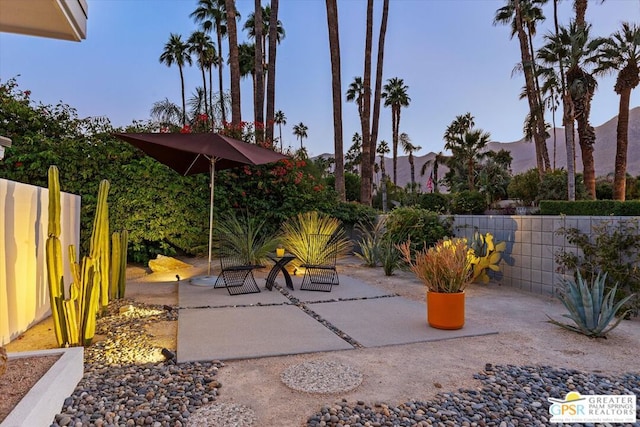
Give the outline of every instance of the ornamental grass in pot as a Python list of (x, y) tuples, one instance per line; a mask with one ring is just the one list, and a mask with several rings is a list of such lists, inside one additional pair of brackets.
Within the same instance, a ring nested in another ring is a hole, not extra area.
[(472, 260), (473, 251), (468, 248), (466, 239), (457, 238), (440, 240), (432, 247), (412, 253), (409, 241), (397, 246), (409, 268), (426, 287), (427, 315), (428, 324), (432, 327), (440, 329), (460, 329), (464, 326), (465, 296), (464, 291), (467, 285), (471, 282), (473, 269)]

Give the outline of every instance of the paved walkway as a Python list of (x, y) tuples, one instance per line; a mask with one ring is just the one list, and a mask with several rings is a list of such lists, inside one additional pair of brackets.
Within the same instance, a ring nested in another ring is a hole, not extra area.
[[(264, 279), (257, 279), (261, 293), (230, 296), (226, 289), (195, 286), (184, 281), (179, 284), (179, 303), (180, 311), (178, 323), (177, 354), (179, 362), (214, 360), (228, 360), (354, 349), (354, 346), (375, 347), (493, 334), (498, 332), (475, 322), (455, 331), (444, 331), (429, 327), (426, 322), (426, 308), (424, 304), (386, 293), (357, 279), (341, 274), (339, 286), (335, 286), (330, 293), (299, 290), (301, 277), (293, 277), (295, 291), (286, 291), (296, 302), (276, 289), (269, 291), (264, 288)], [(330, 328), (322, 324), (323, 320), (334, 327)]]

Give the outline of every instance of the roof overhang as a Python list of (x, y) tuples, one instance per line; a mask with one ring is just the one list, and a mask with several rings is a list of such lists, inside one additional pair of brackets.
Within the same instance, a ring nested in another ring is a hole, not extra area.
[(86, 31), (88, 12), (88, 6), (86, 0), (0, 0), (0, 31), (29, 35), (75, 41), (80, 41), (86, 38)]

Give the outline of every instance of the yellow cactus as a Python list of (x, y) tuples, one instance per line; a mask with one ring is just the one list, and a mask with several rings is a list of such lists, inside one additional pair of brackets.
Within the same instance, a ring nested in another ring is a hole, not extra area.
[(470, 256), (473, 269), (472, 282), (480, 281), (483, 283), (488, 283), (490, 279), (487, 273), (487, 269), (494, 271), (500, 271), (499, 264), (502, 258), (502, 253), (506, 248), (506, 242), (502, 242), (495, 244), (493, 235), (490, 232), (483, 235), (479, 233), (475, 233), (473, 241), (470, 248)]

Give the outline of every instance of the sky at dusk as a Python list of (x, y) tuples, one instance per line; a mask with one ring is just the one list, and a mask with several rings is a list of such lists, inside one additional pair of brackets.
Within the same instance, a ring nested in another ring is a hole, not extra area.
[[(456, 116), (469, 112), (475, 117), (476, 126), (490, 132), (494, 141), (511, 142), (521, 139), (523, 123), (528, 107), (526, 101), (517, 99), (524, 83), (523, 75), (511, 75), (520, 57), (518, 41), (510, 38), (510, 27), (492, 25), (495, 11), (505, 4), (505, 0), (391, 0), (385, 49), (384, 78), (401, 77), (409, 88), (410, 106), (402, 110), (400, 131), (408, 133), (414, 145), (422, 146), (419, 155), (443, 150), (442, 134)], [(16, 77), (21, 90), (31, 90), (33, 99), (46, 104), (65, 103), (77, 109), (79, 117), (106, 116), (114, 126), (125, 126), (135, 120), (148, 120), (153, 103), (168, 98), (177, 104), (181, 103), (179, 71), (177, 67), (166, 68), (158, 59), (171, 33), (178, 33), (186, 40), (198, 27), (188, 15), (196, 8), (197, 0), (89, 0), (88, 38), (80, 43), (4, 33), (0, 33), (0, 81)], [(304, 143), (311, 156), (333, 151), (333, 127), (330, 62), (325, 4), (323, 0), (280, 0), (279, 16), (287, 35), (278, 48), (277, 64), (276, 109), (285, 112), (287, 123), (283, 128), (284, 146), (300, 147), (292, 132), (293, 125), (302, 122), (309, 128)], [(343, 95), (355, 76), (363, 75), (366, 0), (338, 0), (341, 50)], [(640, 0), (609, 0), (603, 3), (590, 0), (586, 19), (593, 24), (592, 36), (607, 36), (619, 29), (621, 21), (640, 22)], [(617, 115), (619, 98), (613, 90), (615, 77), (601, 78), (593, 102), (591, 120), (596, 127)], [(352, 136), (360, 127), (356, 104), (344, 102), (343, 121), (345, 152), (351, 144)], [(251, 79), (247, 78), (242, 81), (242, 111), (244, 120), (253, 121)], [(187, 97), (202, 83), (200, 71), (195, 65), (185, 71)], [(389, 108), (382, 108), (379, 139), (391, 142), (391, 114)], [(537, 48), (543, 43), (541, 36), (552, 29), (553, 11), (551, 5), (543, 9), (548, 20), (538, 26), (538, 36), (534, 42)], [(375, 1), (373, 62), (374, 72), (382, 1)], [(560, 23), (566, 25), (573, 16), (572, 1), (565, 0), (560, 3)], [(255, 3), (249, 0), (236, 0), (241, 17), (239, 31)], [(632, 93), (631, 107), (640, 106), (640, 87)], [(228, 67), (225, 67), (225, 89), (229, 90)], [(229, 54), (226, 38), (223, 42), (223, 55)], [(246, 31), (239, 33), (239, 42), (247, 40)]]

